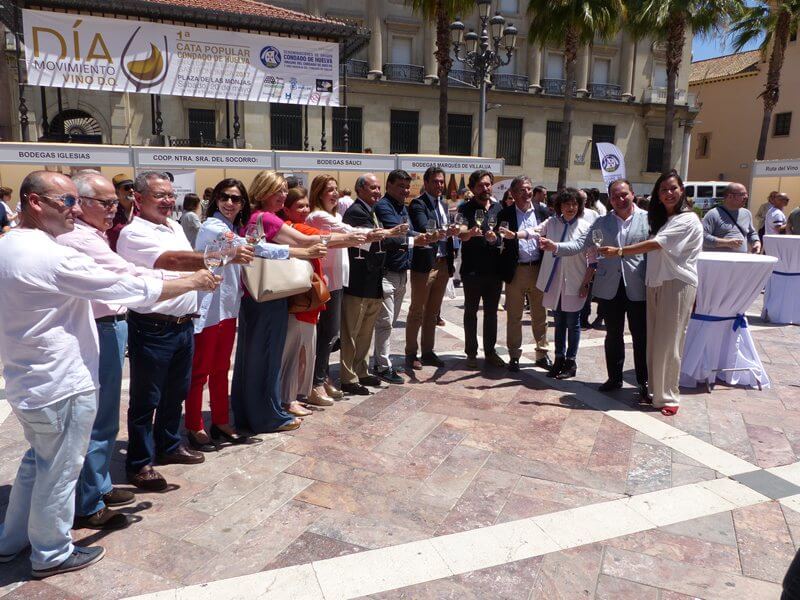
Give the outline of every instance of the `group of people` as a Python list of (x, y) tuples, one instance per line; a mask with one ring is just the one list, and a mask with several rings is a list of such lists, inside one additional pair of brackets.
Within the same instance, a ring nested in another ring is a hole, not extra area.
[[(437, 166), (425, 171), (421, 194), (409, 201), (412, 178), (405, 170), (390, 171), (385, 184), (372, 172), (357, 177), (354, 198), (342, 201), (335, 177), (320, 174), (306, 189), (272, 171), (260, 171), (249, 186), (234, 178), (223, 179), (210, 191), (202, 220), (199, 198), (190, 198), (180, 224), (171, 219), (177, 198), (168, 175), (151, 171), (108, 179), (96, 171), (82, 171), (71, 177), (48, 171), (31, 172), (20, 187), (19, 224), (0, 239), (0, 300), (7, 315), (0, 340), (9, 400), (31, 446), (21, 462), (0, 536), (0, 562), (8, 562), (30, 545), (34, 578), (75, 570), (101, 559), (103, 549), (74, 547), (69, 533), (72, 526), (108, 530), (128, 526), (128, 516), (114, 508), (134, 502), (134, 492), (113, 486), (109, 470), (118, 431), (123, 365), (127, 350), (130, 366), (126, 469), (128, 482), (142, 491), (165, 491), (167, 482), (155, 465), (196, 464), (225, 445), (259, 443), (258, 434), (294, 430), (318, 407), (330, 406), (345, 395), (367, 395), (386, 384), (405, 384), (402, 373), (446, 365), (435, 351), (437, 322), (458, 251), (463, 292), (466, 368), (478, 369), (478, 317), (482, 311), (482, 349), (486, 365), (520, 371), (523, 311), (529, 304), (536, 365), (561, 380), (576, 376), (582, 314), (593, 295), (606, 324), (605, 354), (608, 377), (601, 391), (622, 388), (625, 357), (624, 322), (629, 321), (639, 395), (667, 416), (678, 412), (680, 353), (697, 286), (697, 256), (704, 244), (733, 251), (734, 226), (757, 249), (742, 201), (742, 186), (730, 185), (723, 208), (702, 223), (688, 207), (681, 179), (674, 171), (658, 177), (647, 212), (637, 206), (630, 181), (618, 180), (609, 185), (610, 212), (592, 190), (561, 189), (548, 207), (545, 189), (523, 175), (512, 180), (507, 204), (493, 197), (494, 174), (480, 169), (469, 175), (469, 198), (451, 212), (443, 198), (447, 173)], [(327, 301), (311, 309), (291, 309), (287, 297), (259, 302), (243, 286), (247, 266), (256, 260), (306, 260), (327, 290)], [(405, 299), (410, 294), (401, 362), (392, 359), (391, 336)], [(505, 283), (507, 365), (497, 352), (498, 306)], [(211, 248), (228, 248), (228, 257), (213, 272), (204, 268)], [(339, 382), (330, 374), (331, 353), (340, 350)], [(553, 360), (548, 339), (548, 310), (555, 316)], [(208, 387), (210, 422), (203, 420), (204, 388)]]

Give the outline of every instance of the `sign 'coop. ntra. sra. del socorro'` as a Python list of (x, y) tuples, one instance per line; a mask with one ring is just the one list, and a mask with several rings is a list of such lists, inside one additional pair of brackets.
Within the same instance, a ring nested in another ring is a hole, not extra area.
[(339, 106), (338, 74), (339, 70), (338, 43), (177, 26), (150, 22), (104, 18), (73, 14), (23, 10), (23, 14), (27, 83), (32, 85), (102, 91), (131, 92), (280, 103)]

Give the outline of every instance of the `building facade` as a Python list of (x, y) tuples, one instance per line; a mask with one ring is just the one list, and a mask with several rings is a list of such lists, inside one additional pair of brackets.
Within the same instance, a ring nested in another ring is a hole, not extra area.
[[(347, 109), (218, 101), (198, 98), (160, 97), (160, 119), (156, 119), (155, 98), (145, 94), (122, 94), (55, 90), (25, 86), (24, 91), (33, 141), (47, 136), (43, 124), (59, 126), (67, 119), (88, 119), (87, 132), (103, 143), (121, 144), (162, 143), (175, 145), (224, 144), (264, 149), (436, 154), (438, 150), (438, 94), (434, 27), (399, 0), (297, 0), (273, 4), (317, 18), (346, 23), (368, 30), (369, 42), (344, 60)], [(602, 178), (593, 142), (614, 142), (625, 153), (628, 178), (636, 184), (636, 193), (646, 193), (660, 171), (666, 86), (665, 49), (647, 39), (636, 41), (623, 32), (611, 40), (599, 40), (580, 50), (568, 178), (569, 185), (602, 187)], [(495, 8), (521, 31), (512, 62), (495, 73), (488, 96), (484, 155), (506, 159), (506, 175), (524, 174), (552, 188), (557, 180), (558, 152), (564, 88), (564, 57), (561, 48), (543, 48), (528, 43), (524, 0), (497, 0)], [(469, 72), (457, 61), (450, 78), (448, 153), (467, 155), (477, 153), (478, 95)], [(688, 92), (688, 69), (683, 69), (678, 82), (678, 115), (673, 152), (676, 168), (681, 166), (686, 121), (693, 115), (693, 98)], [(20, 139), (13, 59), (5, 67), (12, 110), (0, 119), (0, 135)], [(461, 16), (467, 27), (478, 27), (477, 12)], [(685, 47), (684, 65), (690, 64), (691, 35)]]
[[(692, 149), (689, 162), (689, 174), (692, 180), (731, 180), (748, 184), (752, 177), (752, 166), (756, 156), (763, 115), (763, 102), (759, 95), (763, 91), (766, 80), (768, 64), (760, 51), (744, 52), (693, 63), (689, 83), (689, 90), (696, 95), (700, 110), (692, 136)], [(767, 140), (765, 160), (800, 158), (800, 50), (800, 44), (795, 36), (787, 46), (782, 70), (780, 99), (773, 112)]]

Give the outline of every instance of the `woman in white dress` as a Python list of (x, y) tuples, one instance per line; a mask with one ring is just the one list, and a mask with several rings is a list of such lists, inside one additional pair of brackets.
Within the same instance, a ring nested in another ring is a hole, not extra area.
[(603, 256), (623, 255), (652, 252), (648, 257), (646, 277), (647, 295), (647, 347), (648, 385), (654, 406), (667, 416), (677, 414), (680, 398), (678, 385), (685, 335), (697, 291), (697, 258), (702, 249), (703, 237), (702, 223), (687, 205), (683, 182), (675, 170), (660, 176), (654, 185), (648, 217), (652, 236), (649, 240), (621, 248), (604, 247), (599, 250)]

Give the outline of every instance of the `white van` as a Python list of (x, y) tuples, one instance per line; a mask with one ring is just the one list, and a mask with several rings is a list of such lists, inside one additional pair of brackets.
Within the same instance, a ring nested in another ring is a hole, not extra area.
[(731, 183), (724, 181), (686, 181), (684, 184), (686, 197), (694, 201), (694, 207), (699, 209), (705, 213), (721, 201), (726, 187)]

